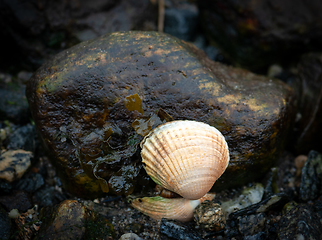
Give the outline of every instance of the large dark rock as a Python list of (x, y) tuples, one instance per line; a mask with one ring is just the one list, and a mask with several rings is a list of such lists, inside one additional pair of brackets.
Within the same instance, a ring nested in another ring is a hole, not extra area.
[(322, 152), (322, 146), (320, 143), (320, 138), (322, 131), (320, 124), (322, 120), (322, 53), (309, 53), (302, 56), (297, 68), (298, 70), (298, 84), (294, 84), (294, 89), (297, 89), (298, 95), (298, 111), (294, 134), (294, 150), (299, 154), (307, 154), (311, 150)]
[(220, 0), (216, 1), (199, 1), (200, 12), (202, 16), (201, 24), (204, 28), (211, 42), (214, 42), (222, 48), (230, 58), (233, 61), (239, 65), (245, 66), (250, 69), (257, 70), (277, 62), (284, 63), (286, 60), (288, 63), (298, 57), (304, 52), (312, 50), (321, 50), (322, 42), (322, 2), (318, 0), (307, 1), (303, 0), (287, 0), (283, 1), (275, 0), (249, 0), (243, 1), (227, 0)]
[(35, 72), (28, 84), (27, 95), (36, 126), (52, 160), (58, 168), (58, 173), (62, 177), (65, 187), (74, 194), (90, 198), (100, 194), (102, 188), (106, 193), (110, 190), (118, 194), (128, 194), (132, 192), (141, 168), (138, 152), (138, 144), (144, 135), (154, 126), (165, 120), (189, 119), (205, 122), (219, 129), (225, 137), (229, 145), (231, 161), (227, 170), (215, 185), (217, 188), (241, 185), (261, 177), (274, 164), (282, 150), (294, 116), (293, 93), (289, 87), (281, 81), (254, 74), (246, 70), (229, 67), (212, 61), (201, 51), (192, 45), (171, 36), (155, 32), (116, 32), (81, 44), (62, 52)]
[(107, 33), (115, 31), (140, 30), (155, 30), (156, 14), (156, 7), (148, 0), (125, 1), (107, 0), (80, 0), (76, 1), (70, 0), (44, 1), (32, 0), (28, 1), (10, 0), (0, 0), (0, 26), (1, 28), (0, 37), (2, 41), (0, 48), (2, 55), (0, 62), (0, 68), (6, 69), (13, 64), (16, 68), (19, 65), (32, 70), (37, 68), (47, 59), (53, 55), (82, 41), (91, 39)]

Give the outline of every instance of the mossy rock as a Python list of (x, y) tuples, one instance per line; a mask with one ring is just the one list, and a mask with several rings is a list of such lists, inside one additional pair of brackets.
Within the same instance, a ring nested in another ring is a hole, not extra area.
[(112, 33), (80, 44), (60, 53), (37, 70), (28, 83), (26, 92), (34, 120), (44, 144), (48, 150), (48, 155), (57, 167), (64, 184), (68, 191), (79, 196), (91, 198), (102, 195), (102, 191), (126, 195), (132, 192), (137, 182), (141, 168), (138, 144), (149, 129), (166, 120), (189, 119), (208, 123), (221, 131), (228, 142), (231, 160), (228, 168), (222, 177), (215, 184), (215, 188), (238, 186), (259, 178), (272, 167), (283, 149), (289, 129), (294, 118), (294, 96), (292, 90), (281, 81), (254, 74), (248, 71), (231, 67), (212, 61), (200, 50), (193, 45), (166, 34), (155, 32), (133, 32)]

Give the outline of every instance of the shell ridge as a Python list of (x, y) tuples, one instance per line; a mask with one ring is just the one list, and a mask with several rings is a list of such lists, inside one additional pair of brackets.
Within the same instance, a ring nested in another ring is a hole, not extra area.
[[(175, 154), (178, 149), (177, 142), (179, 141), (171, 141), (171, 139), (175, 139), (175, 135), (173, 135), (174, 133), (169, 130), (164, 134), (163, 135), (165, 142), (169, 143), (172, 142), (171, 146), (170, 144), (169, 146), (171, 151), (171, 155), (169, 151), (168, 160), (169, 161), (165, 161), (167, 168), (164, 169), (167, 174), (168, 178), (168, 185), (166, 188), (179, 194), (176, 187), (181, 182), (182, 174), (181, 175), (182, 169), (178, 167), (176, 163), (183, 161), (182, 160), (182, 159), (183, 158), (179, 159), (177, 154)], [(172, 127), (173, 123), (169, 126)]]
[(186, 120), (180, 120), (163, 124), (156, 128), (150, 136), (145, 141), (142, 152), (146, 149), (153, 151), (153, 158), (147, 157), (142, 153), (142, 157), (146, 158), (146, 170), (153, 180), (165, 188), (178, 194), (187, 199), (198, 199), (206, 194), (210, 190), (217, 179), (223, 173), (229, 162), (229, 149), (224, 137), (216, 128), (204, 123)]
[[(169, 190), (173, 190), (171, 187), (169, 180), (170, 178), (172, 181), (172, 176), (176, 174), (171, 170), (173, 170), (170, 165), (169, 163), (169, 159), (171, 162), (171, 155), (170, 153), (171, 149), (168, 150), (164, 145), (166, 145), (163, 143), (168, 141), (160, 136), (160, 134), (157, 135), (155, 135), (155, 142), (157, 142), (160, 148), (165, 155), (164, 157), (163, 155), (159, 149), (157, 150), (162, 158), (160, 163), (161, 167), (160, 172), (164, 173), (163, 174), (162, 178), (164, 179), (164, 183), (162, 186), (167, 189)], [(167, 161), (165, 160), (166, 158), (167, 160)]]
[[(165, 179), (161, 176), (157, 170), (163, 167), (159, 160), (158, 162), (158, 156), (155, 154), (152, 153), (156, 153), (160, 155), (160, 154), (157, 148), (152, 144), (147, 144), (149, 145), (145, 145), (145, 147), (143, 150), (143, 155), (141, 152), (141, 155), (145, 156), (151, 161), (147, 161), (144, 157), (142, 161), (145, 165), (144, 168), (145, 168), (148, 174), (149, 174), (153, 181), (162, 186), (167, 184)], [(148, 157), (146, 154), (146, 152), (150, 153), (150, 155)], [(147, 139), (147, 141), (152, 142), (154, 142), (150, 139)], [(152, 175), (153, 177), (153, 178), (151, 177)]]

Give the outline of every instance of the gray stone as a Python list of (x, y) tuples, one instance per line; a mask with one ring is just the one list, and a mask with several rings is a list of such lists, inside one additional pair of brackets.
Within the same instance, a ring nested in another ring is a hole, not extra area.
[(322, 194), (322, 156), (321, 154), (317, 152), (312, 150), (310, 152), (302, 170), (300, 189), (299, 193), (301, 201), (307, 201), (316, 199), (316, 198)]

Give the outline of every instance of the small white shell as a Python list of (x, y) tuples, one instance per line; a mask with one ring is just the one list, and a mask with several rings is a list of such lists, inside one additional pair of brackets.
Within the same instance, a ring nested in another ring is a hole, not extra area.
[(215, 182), (222, 174), (225, 170), (229, 162), (229, 155), (228, 146), (222, 134), (215, 128), (207, 124), (199, 122), (186, 120), (179, 120), (166, 123), (159, 126), (148, 134), (141, 143), (141, 154), (145, 169), (148, 174), (156, 183), (169, 190), (179, 194), (186, 199), (198, 199), (204, 196), (212, 187)]

